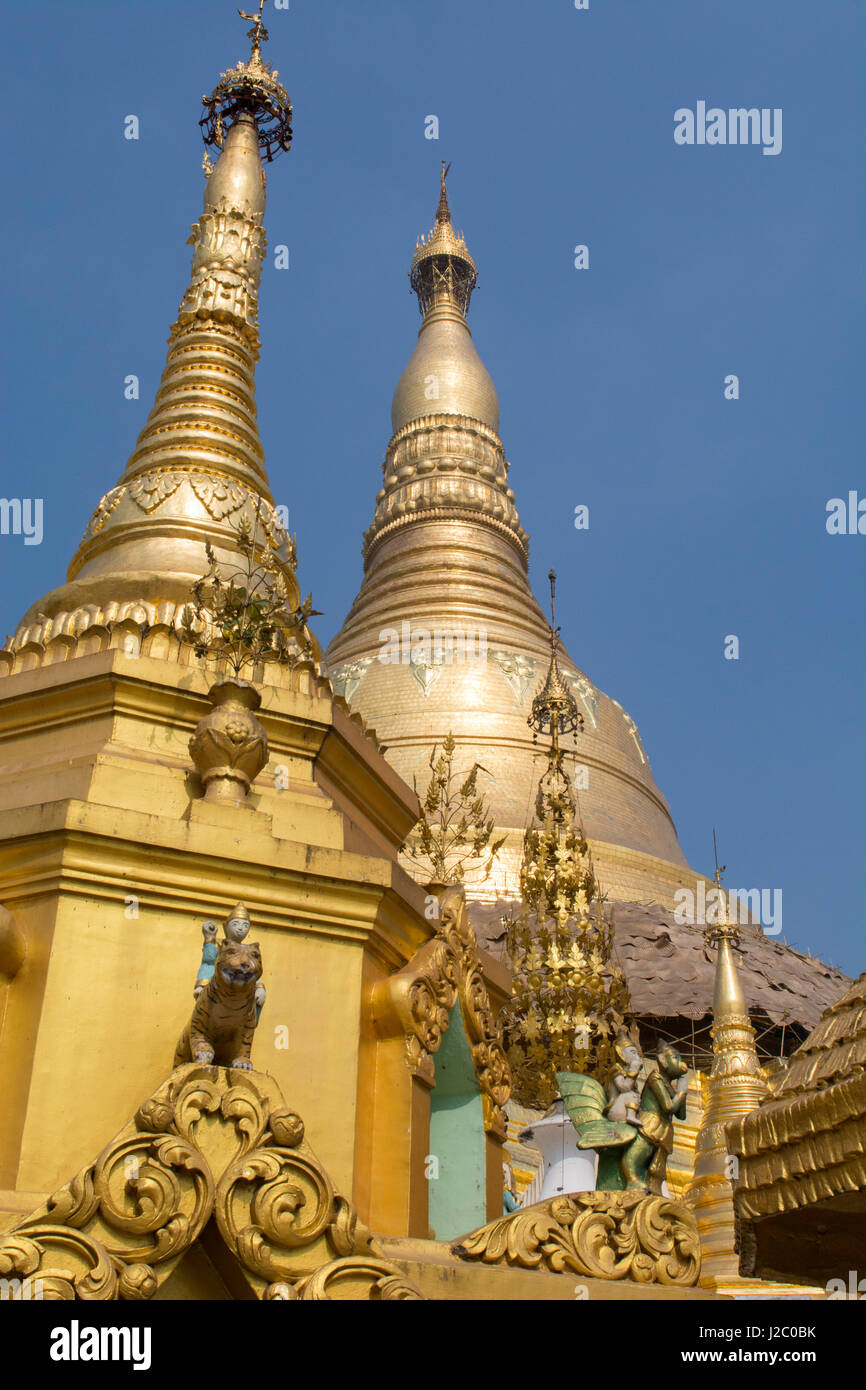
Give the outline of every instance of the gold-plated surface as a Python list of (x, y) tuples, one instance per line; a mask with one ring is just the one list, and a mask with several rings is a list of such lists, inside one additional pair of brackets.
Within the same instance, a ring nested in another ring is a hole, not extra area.
[(255, 1072), (193, 1064), (177, 1067), (96, 1160), (0, 1239), (0, 1276), (41, 1281), (43, 1298), (66, 1300), (151, 1299), (212, 1221), (242, 1280), (258, 1299), (417, 1299), (423, 1296), (381, 1253), (349, 1201), (339, 1194), (305, 1139), (303, 1119), (287, 1108), (272, 1078)]
[(742, 1222), (793, 1212), (830, 1199), (859, 1199), (860, 1211), (866, 1210), (866, 973), (860, 976), (834, 1005), (825, 1010), (819, 1023), (795, 1054), (771, 1092), (753, 1112), (728, 1124), (726, 1133), (731, 1152), (740, 1158), (740, 1178), (736, 1193), (737, 1211)]
[(220, 560), (235, 556), (234, 530), (242, 516), (255, 526), (260, 546), (271, 549), (281, 566), (289, 593), (297, 597), (294, 549), (271, 496), (256, 419), (254, 368), (259, 353), (258, 290), (265, 247), (265, 184), (260, 153), (262, 110), (245, 86), (248, 64), (224, 74), (223, 110), (231, 125), (220, 134), (221, 152), (206, 185), (203, 212), (189, 239), (194, 248), (190, 281), (170, 335), (166, 366), (151, 412), (118, 484), (99, 502), (68, 570), (67, 583), (30, 606), (11, 643), (13, 649), (62, 634), (78, 638), (114, 605), (141, 626), (146, 608), (172, 607), (168, 621), (176, 620), (176, 606), (205, 568), (204, 542), (209, 537)]
[[(315, 1127), (319, 1152), (335, 1180), (357, 1203), (363, 1219), (395, 1178), (386, 1161), (357, 1180), (357, 1160), (376, 1122), (406, 1131), (410, 1112), (375, 1075), (360, 1074), (359, 1057), (371, 1026), (368, 998), (372, 982), (400, 970), (433, 933), (424, 916), (424, 892), (397, 867), (398, 849), (418, 814), (417, 801), (308, 663), (263, 688), (258, 718), (268, 738), (269, 762), (243, 805), (207, 799), (189, 764), (188, 740), (209, 707), (207, 674), (179, 658), (167, 632), (155, 631), (127, 656), (121, 646), (18, 671), (0, 680), (0, 900), (12, 911), (27, 950), (10, 985), (0, 979), (0, 1187), (47, 1193), (97, 1152), (140, 1098), (159, 1083), (190, 1010), (190, 990), (201, 953), (202, 919), (224, 920), (238, 901), (247, 903), (268, 969), (268, 1007), (252, 1053), (255, 1064), (271, 1074)], [(407, 1075), (402, 1033), (395, 1042), (400, 1066)], [(397, 1220), (384, 1228), (403, 1235), (407, 1227)], [(118, 644), (135, 634), (121, 630), (112, 634)], [(419, 1183), (425, 1188), (422, 1141)]]
[(636, 1192), (585, 1192), (551, 1199), (518, 1211), (464, 1237), (451, 1248), (460, 1259), (561, 1272), (567, 1269), (585, 1277), (691, 1287), (697, 1283), (700, 1271), (700, 1246), (694, 1214), (686, 1204)]
[[(452, 729), (465, 766), (477, 761), (491, 773), (486, 790), (497, 829), (508, 838), (488, 883), (468, 885), (471, 896), (484, 900), (517, 896), (523, 839), (543, 765), (526, 722), (532, 698), (551, 661), (548, 626), (528, 583), (528, 538), (520, 522), (498, 425), (497, 394), (471, 343), (462, 297), (451, 283), (418, 290), (424, 317), (417, 345), (394, 395), (393, 436), (387, 448), (373, 522), (365, 534), (363, 585), (327, 655), (334, 686), (381, 736), (392, 764), (406, 780), (422, 779), (429, 749)], [(602, 694), (562, 649), (558, 660), (562, 681), (575, 698), (586, 725), (581, 747), (580, 811), (588, 838), (613, 848), (597, 861), (611, 895), (672, 903), (675, 886), (695, 882), (680, 849), (670, 812), (652, 776), (636, 724), (619, 704)], [(463, 242), (454, 235), (446, 200), (442, 199), (431, 239), (418, 246), (413, 273), (465, 266), (475, 275)], [(481, 660), (463, 662), (413, 650), (411, 634), (436, 632), (483, 636), (486, 649)], [(405, 643), (400, 661), (382, 660), (383, 645), (395, 631)], [(617, 855), (620, 848), (644, 857), (626, 871)]]
[[(733, 953), (739, 944), (739, 929), (727, 921), (706, 930), (707, 947), (717, 949), (713, 1006), (713, 1065), (706, 1083), (707, 1100), (696, 1139), (694, 1173), (686, 1198), (696, 1211), (703, 1252), (702, 1283), (711, 1288), (729, 1287), (738, 1280), (739, 1260), (736, 1251), (736, 1225), (734, 1207), (737, 1172), (732, 1162), (725, 1126), (752, 1113), (767, 1094), (767, 1083), (756, 1053), (755, 1037)], [(716, 871), (716, 883), (721, 891), (721, 871)]]

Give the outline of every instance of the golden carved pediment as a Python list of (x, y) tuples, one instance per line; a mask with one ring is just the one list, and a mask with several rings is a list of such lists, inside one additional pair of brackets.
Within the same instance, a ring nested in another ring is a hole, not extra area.
[(261, 1300), (417, 1299), (423, 1296), (383, 1255), (349, 1201), (338, 1193), (305, 1139), (303, 1120), (286, 1107), (277, 1085), (266, 1074), (191, 1064), (175, 1069), (99, 1157), (0, 1240), (0, 1276), (39, 1284), (42, 1298), (61, 1300), (152, 1299), (208, 1225), (214, 1227), (252, 1294)]

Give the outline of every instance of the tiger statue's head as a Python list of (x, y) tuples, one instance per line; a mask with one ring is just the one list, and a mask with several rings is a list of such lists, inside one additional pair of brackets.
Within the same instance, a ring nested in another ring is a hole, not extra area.
[(241, 991), (247, 989), (259, 979), (263, 968), (258, 942), (237, 942), (224, 939), (220, 944), (214, 971), (222, 986), (233, 992)]

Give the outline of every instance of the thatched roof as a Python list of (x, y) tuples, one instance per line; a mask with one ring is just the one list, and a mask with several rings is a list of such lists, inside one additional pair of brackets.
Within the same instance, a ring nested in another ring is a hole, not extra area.
[[(615, 955), (629, 985), (633, 1012), (639, 1017), (703, 1019), (711, 1010), (714, 984), (714, 954), (706, 950), (702, 927), (676, 923), (671, 911), (655, 905), (618, 902), (614, 903)], [(775, 1025), (790, 1024), (806, 1030), (813, 1028), (823, 1012), (851, 984), (848, 976), (817, 958), (808, 956), (765, 935), (759, 928), (744, 925), (737, 960), (744, 993), (752, 1011), (763, 1015)], [(500, 959), (504, 954), (502, 917), (514, 913), (514, 902), (502, 899), (493, 904), (470, 903), (470, 916), (480, 944)]]

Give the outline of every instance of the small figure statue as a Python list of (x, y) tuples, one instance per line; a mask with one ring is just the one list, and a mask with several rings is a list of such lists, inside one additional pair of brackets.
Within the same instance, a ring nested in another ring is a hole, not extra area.
[(648, 1078), (642, 1091), (639, 1114), (627, 1121), (637, 1129), (636, 1139), (622, 1152), (621, 1169), (627, 1188), (648, 1187), (650, 1191), (661, 1194), (668, 1156), (673, 1149), (673, 1120), (685, 1114), (687, 1098), (687, 1067), (677, 1050), (671, 1044), (664, 1044), (657, 1053), (658, 1068)]
[(557, 1073), (557, 1083), (567, 1111), (578, 1136), (578, 1149), (596, 1149), (599, 1155), (596, 1190), (640, 1190), (661, 1194), (667, 1159), (673, 1147), (673, 1120), (685, 1115), (688, 1068), (673, 1045), (663, 1044), (657, 1055), (657, 1063), (643, 1085), (635, 1108), (633, 1081), (644, 1062), (639, 1049), (622, 1033), (618, 1039), (617, 1053), (626, 1066), (614, 1079), (609, 1099), (596, 1078), (576, 1073)]
[(514, 1190), (515, 1184), (512, 1170), (510, 1164), (502, 1163), (504, 1182), (503, 1196), (504, 1214), (508, 1215), (521, 1208), (521, 1202)]
[(608, 1103), (604, 1110), (605, 1117), (612, 1122), (632, 1121), (637, 1114), (640, 1104), (640, 1091), (637, 1079), (643, 1064), (643, 1058), (640, 1050), (626, 1032), (622, 1031), (617, 1035), (614, 1047), (617, 1056), (623, 1064), (623, 1069), (615, 1074), (608, 1090)]
[[(218, 952), (217, 933), (217, 924), (210, 919), (202, 925), (203, 942), (202, 955), (193, 997), (197, 999), (212, 977)], [(226, 940), (239, 944), (244, 941), (250, 929), (250, 920), (248, 911), (243, 903), (238, 903), (224, 925), (224, 936)], [(256, 1022), (258, 1023), (266, 998), (266, 990), (264, 985), (259, 983), (256, 988)]]
[(177, 1046), (174, 1065), (189, 1061), (251, 1069), (250, 1052), (253, 1034), (267, 995), (260, 981), (262, 962), (258, 943), (246, 941), (250, 928), (249, 914), (244, 904), (238, 903), (224, 924), (224, 940), (217, 942), (217, 924), (209, 919), (202, 926), (203, 944), (201, 961), (194, 990), (195, 1006), (192, 1017)]
[(263, 969), (258, 942), (236, 942), (226, 938), (220, 943), (213, 975), (197, 998), (191, 1019), (178, 1042), (173, 1065), (194, 1062), (252, 1070), (251, 1047), (257, 1021), (256, 986)]

